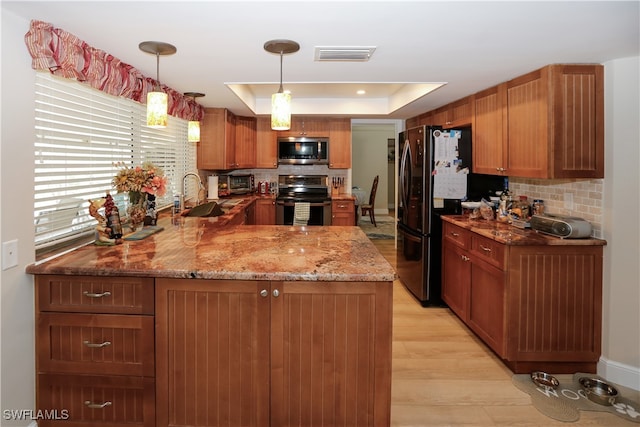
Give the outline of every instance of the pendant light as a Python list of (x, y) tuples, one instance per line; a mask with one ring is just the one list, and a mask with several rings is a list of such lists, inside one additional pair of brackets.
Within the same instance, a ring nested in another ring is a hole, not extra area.
[[(190, 120), (188, 123), (188, 142), (200, 142), (200, 122), (196, 120)], [(204, 95), (203, 93), (193, 92), (187, 92), (183, 94), (188, 97), (192, 97), (195, 103), (197, 97), (203, 97)]]
[(276, 53), (280, 55), (280, 84), (278, 92), (272, 95), (271, 126), (272, 130), (286, 130), (290, 129), (291, 123), (291, 94), (283, 92), (282, 75), (282, 71), (283, 55), (299, 51), (299, 44), (295, 41), (279, 39), (281, 40), (273, 40), (269, 41), (264, 44), (264, 49), (271, 53)]
[(139, 44), (139, 49), (145, 52), (155, 54), (157, 62), (157, 71), (156, 86), (152, 92), (148, 92), (147, 97), (147, 126), (153, 128), (166, 128), (168, 119), (168, 95), (161, 90), (159, 75), (159, 59), (160, 55), (170, 55), (176, 53), (177, 49), (172, 45), (167, 43), (154, 41), (146, 41)]

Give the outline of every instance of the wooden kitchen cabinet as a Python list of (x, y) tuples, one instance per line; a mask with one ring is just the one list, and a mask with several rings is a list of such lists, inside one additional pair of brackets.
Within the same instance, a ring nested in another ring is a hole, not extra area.
[(291, 115), (291, 126), (289, 130), (285, 131), (276, 131), (277, 137), (327, 137), (330, 131), (329, 126), (329, 119), (310, 116), (305, 116)]
[(68, 420), (38, 420), (38, 426), (52, 426), (67, 425), (71, 422), (89, 426), (155, 426), (155, 412), (154, 295), (153, 279), (145, 278), (39, 275), (35, 279), (36, 307), (36, 407), (45, 412), (56, 408), (68, 410)]
[(278, 156), (277, 133), (271, 129), (271, 124), (270, 117), (258, 117), (256, 125), (257, 129), (256, 154), (256, 168), (273, 169), (278, 168)]
[(201, 139), (198, 143), (197, 156), (197, 168), (205, 170), (224, 170), (253, 168), (256, 164), (256, 119), (252, 117), (237, 117), (227, 109), (221, 108), (206, 108), (201, 128)]
[(245, 425), (250, 426), (317, 425), (321, 426), (348, 425), (387, 426), (389, 422), (391, 335), (391, 282), (290, 282), (157, 279), (156, 288), (158, 425)]
[(255, 202), (255, 225), (276, 225), (276, 205), (275, 198), (270, 197), (268, 198), (257, 198)]
[(349, 169), (352, 165), (352, 141), (351, 120), (347, 118), (343, 119), (332, 119), (329, 124), (329, 168), (340, 169)]
[(351, 199), (343, 198), (333, 199), (331, 204), (332, 216), (332, 221), (331, 225), (336, 226), (355, 226), (355, 200)]
[(473, 171), (479, 173), (535, 178), (604, 178), (604, 124), (603, 67), (599, 65), (560, 65), (547, 66), (476, 94), (473, 128)]
[(443, 225), (442, 296), (453, 312), (491, 348), (511, 370), (518, 374), (539, 370), (560, 373), (595, 372), (600, 355), (602, 295), (602, 246), (576, 245), (509, 245), (501, 243), (445, 221)]
[(424, 125), (427, 126), (440, 126), (447, 129), (462, 127), (468, 127), (472, 125), (473, 114), (474, 108), (473, 95), (471, 95), (436, 109), (412, 118), (406, 120), (405, 125), (407, 130), (413, 127)]

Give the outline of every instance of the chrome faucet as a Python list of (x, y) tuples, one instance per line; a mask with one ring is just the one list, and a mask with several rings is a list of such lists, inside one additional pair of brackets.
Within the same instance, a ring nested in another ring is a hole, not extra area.
[(186, 178), (189, 176), (195, 176), (198, 182), (198, 191), (196, 201), (196, 205), (200, 205), (201, 204), (200, 195), (201, 191), (204, 195), (204, 192), (205, 188), (200, 177), (197, 173), (191, 172), (189, 172), (183, 176), (183, 189), (185, 196), (186, 194), (186, 190), (185, 186)]

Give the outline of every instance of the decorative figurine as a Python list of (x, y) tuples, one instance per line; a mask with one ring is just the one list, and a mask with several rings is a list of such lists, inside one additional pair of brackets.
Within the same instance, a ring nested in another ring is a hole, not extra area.
[(106, 218), (98, 212), (103, 207), (108, 198), (105, 197), (94, 200), (89, 200), (89, 214), (99, 222), (96, 228), (97, 239), (94, 243), (97, 245), (102, 245), (109, 246), (122, 243), (121, 238), (112, 238), (111, 236), (112, 232), (110, 227), (108, 227)]

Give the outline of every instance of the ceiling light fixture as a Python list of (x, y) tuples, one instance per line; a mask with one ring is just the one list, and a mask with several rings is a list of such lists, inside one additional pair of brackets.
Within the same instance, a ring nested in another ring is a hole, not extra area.
[[(200, 142), (200, 122), (196, 120), (190, 120), (188, 123), (188, 142)], [(184, 95), (188, 97), (192, 97), (195, 103), (197, 97), (203, 97), (204, 95), (203, 93), (195, 92), (185, 92)]]
[(147, 126), (153, 128), (166, 128), (168, 119), (168, 95), (161, 90), (159, 75), (159, 59), (160, 55), (170, 55), (176, 53), (176, 47), (168, 43), (153, 41), (146, 41), (139, 44), (139, 49), (147, 53), (151, 53), (156, 55), (157, 65), (157, 71), (156, 86), (152, 92), (148, 92), (147, 97)]
[(280, 55), (280, 84), (278, 92), (272, 95), (271, 126), (272, 130), (286, 130), (290, 129), (291, 123), (291, 95), (283, 91), (282, 67), (283, 55), (293, 53), (298, 51), (300, 46), (297, 42), (289, 40), (273, 40), (269, 41), (264, 44), (264, 49), (271, 53), (276, 53)]

